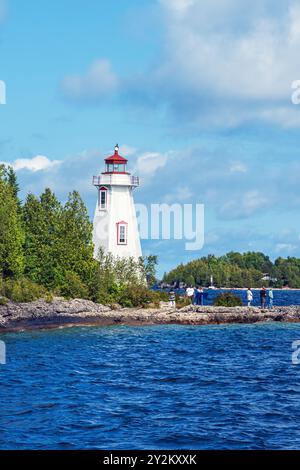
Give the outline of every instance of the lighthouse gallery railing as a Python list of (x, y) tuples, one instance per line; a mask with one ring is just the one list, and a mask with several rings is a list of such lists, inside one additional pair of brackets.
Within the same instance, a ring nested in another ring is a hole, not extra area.
[[(103, 185), (112, 184), (115, 182), (114, 179), (115, 175), (101, 175), (97, 176), (93, 176), (93, 185), (95, 186), (99, 186)], [(130, 182), (131, 186), (139, 186), (139, 177), (135, 176), (130, 176)]]

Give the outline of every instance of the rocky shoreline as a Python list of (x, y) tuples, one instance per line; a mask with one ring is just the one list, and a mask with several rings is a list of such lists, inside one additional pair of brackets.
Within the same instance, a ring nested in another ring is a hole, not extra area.
[(233, 323), (280, 322), (300, 322), (300, 306), (276, 307), (271, 310), (262, 310), (256, 307), (238, 307), (190, 306), (177, 310), (162, 304), (161, 308), (142, 309), (134, 308), (118, 308), (114, 309), (82, 299), (67, 300), (56, 299), (51, 303), (41, 300), (29, 303), (16, 303), (10, 302), (6, 305), (0, 305), (0, 333), (32, 329), (58, 328), (83, 325), (87, 326), (138, 325), (172, 324), (193, 325), (224, 324)]

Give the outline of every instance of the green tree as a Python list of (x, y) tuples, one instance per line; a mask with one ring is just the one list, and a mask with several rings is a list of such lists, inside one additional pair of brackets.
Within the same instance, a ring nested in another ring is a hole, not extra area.
[[(247, 252), (245, 253), (231, 252), (223, 256), (219, 257), (212, 255), (191, 261), (185, 265), (181, 264), (165, 275), (163, 279), (165, 282), (172, 283), (182, 281), (187, 284), (191, 284), (192, 278), (198, 285), (208, 286), (210, 283), (210, 276), (213, 275), (215, 286), (219, 287), (223, 286), (232, 287), (243, 287), (248, 286), (257, 287), (261, 286), (263, 274), (267, 273), (275, 277), (280, 277), (269, 257), (259, 252)], [(288, 273), (285, 268), (286, 276), (289, 274), (289, 278), (294, 286), (297, 281), (295, 277), (295, 272)], [(295, 260), (290, 263), (296, 265)]]
[(152, 290), (150, 294), (145, 282), (145, 277), (144, 266), (141, 262), (141, 260), (137, 261), (133, 258), (122, 258), (115, 256), (111, 253), (105, 253), (103, 249), (99, 249), (98, 260), (95, 265), (94, 272), (94, 277), (92, 281), (89, 285), (92, 299), (100, 303), (120, 303), (125, 306), (138, 305), (139, 299), (144, 298), (142, 304), (145, 305), (145, 294), (149, 301), (153, 299)]
[(24, 236), (20, 215), (18, 209), (18, 201), (14, 189), (7, 179), (7, 172), (3, 165), (0, 168), (0, 273), (5, 277), (11, 276), (13, 277), (17, 277), (21, 275), (24, 268), (23, 248)]
[(62, 278), (65, 272), (73, 272), (77, 274), (83, 283), (89, 283), (92, 275), (94, 262), (93, 257), (93, 252), (94, 248), (92, 240), (92, 224), (89, 219), (87, 209), (78, 192), (76, 191), (69, 194), (68, 199), (62, 210), (59, 225), (59, 231), (60, 235), (56, 247), (56, 255), (59, 262)]
[(187, 285), (192, 286), (196, 285), (195, 284), (195, 280), (194, 276), (190, 275), (187, 275), (187, 277), (185, 277), (185, 281)]
[(16, 174), (14, 170), (11, 166), (6, 167), (5, 178), (7, 182), (11, 187), (13, 192), (14, 197), (17, 199), (18, 197), (19, 189), (19, 185), (18, 183)]
[(87, 286), (83, 283), (78, 274), (74, 272), (66, 271), (64, 277), (64, 281), (60, 287), (60, 291), (63, 296), (69, 298), (78, 298), (89, 299), (89, 292)]
[(49, 288), (55, 288), (62, 282), (61, 269), (58, 248), (58, 243), (61, 237), (60, 224), (62, 208), (60, 203), (50, 189), (47, 188), (39, 199), (31, 194), (28, 195), (23, 210), (23, 216), (25, 232), (25, 274), (34, 281)]
[(158, 257), (154, 255), (150, 255), (145, 257), (141, 257), (140, 261), (143, 271), (144, 269), (144, 274), (147, 281), (148, 286), (150, 287), (154, 285), (157, 281), (156, 274), (156, 270), (158, 263)]

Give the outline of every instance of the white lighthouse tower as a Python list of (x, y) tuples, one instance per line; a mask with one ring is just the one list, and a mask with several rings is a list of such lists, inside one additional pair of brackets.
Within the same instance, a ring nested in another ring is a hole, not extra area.
[(133, 197), (133, 191), (139, 184), (139, 178), (131, 175), (127, 170), (127, 160), (119, 154), (119, 146), (117, 144), (113, 155), (105, 159), (105, 171), (98, 176), (93, 176), (93, 183), (97, 190), (97, 200), (93, 226), (94, 258), (98, 257), (99, 249), (103, 248), (106, 253), (109, 252), (116, 256), (125, 257), (132, 257), (137, 259), (142, 255), (135, 208)]

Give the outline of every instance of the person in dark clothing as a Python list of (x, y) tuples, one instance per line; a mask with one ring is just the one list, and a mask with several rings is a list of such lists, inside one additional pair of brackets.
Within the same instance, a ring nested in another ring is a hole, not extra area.
[(198, 294), (198, 290), (197, 285), (194, 289), (193, 304), (194, 305), (198, 305), (198, 300), (199, 296)]
[(194, 289), (193, 302), (192, 301), (193, 305), (198, 305), (198, 291), (196, 286)]
[(197, 287), (197, 305), (203, 305), (203, 289), (201, 287)]
[(263, 310), (266, 306), (266, 301), (267, 293), (265, 287), (262, 287), (261, 291), (260, 289), (260, 295), (261, 307)]

